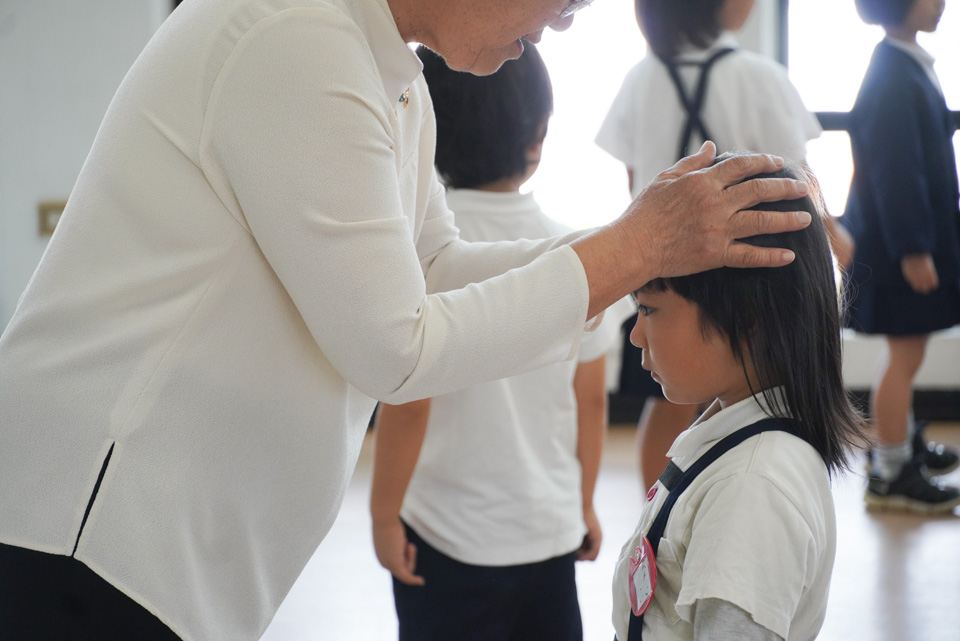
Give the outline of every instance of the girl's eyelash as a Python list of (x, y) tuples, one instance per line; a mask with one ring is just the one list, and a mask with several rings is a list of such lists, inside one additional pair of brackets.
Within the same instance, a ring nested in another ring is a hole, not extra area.
[(654, 308), (638, 303), (637, 305), (639, 313), (646, 317), (650, 315), (654, 310)]

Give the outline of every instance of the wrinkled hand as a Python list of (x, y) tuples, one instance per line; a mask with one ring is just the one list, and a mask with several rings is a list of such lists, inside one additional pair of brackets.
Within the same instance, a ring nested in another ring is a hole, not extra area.
[(380, 564), (389, 571), (402, 583), (414, 586), (421, 586), (425, 584), (424, 577), (415, 574), (417, 547), (407, 540), (402, 522), (397, 518), (382, 522), (375, 521), (373, 525), (373, 536), (375, 552)]
[(598, 556), (602, 541), (602, 530), (594, 509), (591, 508), (584, 510), (584, 520), (587, 530), (580, 547), (577, 551), (577, 561), (594, 561)]
[(906, 281), (915, 292), (922, 294), (930, 293), (939, 287), (939, 280), (937, 271), (931, 254), (925, 253), (923, 254), (911, 254), (904, 256), (901, 260), (901, 270)]
[(810, 215), (805, 212), (764, 212), (748, 210), (758, 203), (803, 197), (807, 191), (806, 185), (798, 180), (763, 178), (739, 182), (750, 176), (778, 171), (782, 166), (780, 159), (768, 155), (754, 154), (723, 159), (714, 166), (715, 146), (708, 141), (695, 156), (685, 158), (659, 175), (638, 197), (618, 221), (627, 240), (634, 238), (636, 254), (646, 260), (653, 277), (679, 276), (724, 266), (735, 267), (776, 267), (792, 262), (793, 254), (782, 249), (757, 247), (735, 241), (749, 236), (798, 230), (809, 225)]

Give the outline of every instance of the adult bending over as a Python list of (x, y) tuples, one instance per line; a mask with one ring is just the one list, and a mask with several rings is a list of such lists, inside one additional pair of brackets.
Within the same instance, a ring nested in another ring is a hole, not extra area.
[(779, 166), (771, 156), (736, 158), (711, 167), (713, 145), (662, 174), (616, 221), (589, 234), (544, 241), (473, 245), (460, 241), (432, 167), (434, 126), (429, 97), (409, 42), (424, 42), (457, 69), (488, 74), (521, 51), (520, 37), (538, 41), (544, 27), (567, 28), (578, 2), (543, 0), (187, 0), (165, 22), (124, 79), (109, 109), (53, 239), (0, 342), (0, 614), (6, 637), (179, 639), (257, 639), (335, 517), (376, 400), (401, 403), (535, 368), (573, 354), (587, 320), (654, 277), (683, 274), (723, 265), (782, 265), (792, 254), (738, 243), (734, 239), (806, 226), (806, 214), (739, 212), (758, 202), (799, 196), (804, 188), (789, 179), (737, 182)]

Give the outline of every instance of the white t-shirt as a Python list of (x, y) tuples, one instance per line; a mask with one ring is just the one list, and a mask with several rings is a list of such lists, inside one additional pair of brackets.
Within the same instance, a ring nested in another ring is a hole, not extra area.
[[(460, 240), (433, 169), (434, 115), (419, 61), (399, 34), (386, 0), (207, 0), (183, 3), (159, 29), (123, 81), (105, 117), (60, 223), (0, 343), (0, 542), (51, 553), (74, 556), (150, 611), (186, 641), (256, 641), (335, 519), (376, 399), (398, 403), (443, 393), (574, 356), (589, 305), (586, 276), (574, 250), (550, 240), (473, 246)], [(100, 490), (78, 539), (88, 501), (111, 448)]]
[[(729, 451), (702, 472), (678, 499), (671, 513), (657, 552), (657, 583), (652, 602), (644, 616), (644, 641), (692, 641), (693, 633), (692, 617), (695, 604), (702, 599), (721, 599), (747, 612), (755, 622), (789, 641), (815, 640), (825, 616), (830, 579), (836, 550), (836, 521), (827, 468), (817, 452), (807, 443), (785, 432), (773, 431), (754, 436)], [(751, 397), (718, 412), (716, 402), (696, 424), (678, 436), (667, 455), (684, 471), (722, 437), (767, 417), (762, 397)], [(628, 560), (651, 525), (668, 493), (658, 481), (652, 497), (645, 502), (637, 528), (622, 550), (613, 579), (613, 623), (619, 640), (627, 640), (630, 614)]]
[[(432, 547), (461, 562), (477, 565), (502, 566), (536, 562), (571, 552), (579, 546), (584, 534), (579, 463), (576, 455), (577, 433), (577, 409), (572, 380), (579, 362), (567, 361), (433, 398), (427, 432), (416, 468), (405, 497), (401, 515)], [(532, 194), (486, 192), (471, 190), (449, 190), (446, 197), (464, 240), (490, 241), (557, 236), (570, 230), (543, 215)], [(608, 309), (601, 324), (592, 332), (584, 334), (577, 357), (580, 363), (600, 358), (620, 336), (620, 323), (634, 310), (626, 299)]]
[[(739, 49), (715, 62), (711, 70), (701, 117), (720, 152), (752, 151), (776, 154), (791, 160), (803, 160), (807, 141), (820, 135), (821, 128), (815, 116), (807, 111), (796, 89), (790, 82), (785, 69), (775, 61), (750, 51)], [(633, 192), (634, 198), (659, 173), (676, 163), (682, 128), (687, 116), (665, 64), (650, 53), (629, 71), (597, 135), (596, 143), (634, 171)], [(689, 49), (681, 52), (677, 60), (704, 61), (721, 48), (738, 46), (732, 34), (725, 33), (707, 50)], [(700, 68), (695, 66), (680, 66), (679, 71), (689, 95), (693, 95)], [(702, 142), (695, 133), (689, 145), (690, 154), (697, 150)]]

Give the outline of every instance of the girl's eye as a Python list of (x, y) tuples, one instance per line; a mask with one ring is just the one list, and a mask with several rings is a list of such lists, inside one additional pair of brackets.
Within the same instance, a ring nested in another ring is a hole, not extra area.
[(654, 308), (638, 303), (637, 304), (639, 313), (645, 317), (650, 315), (654, 310)]

